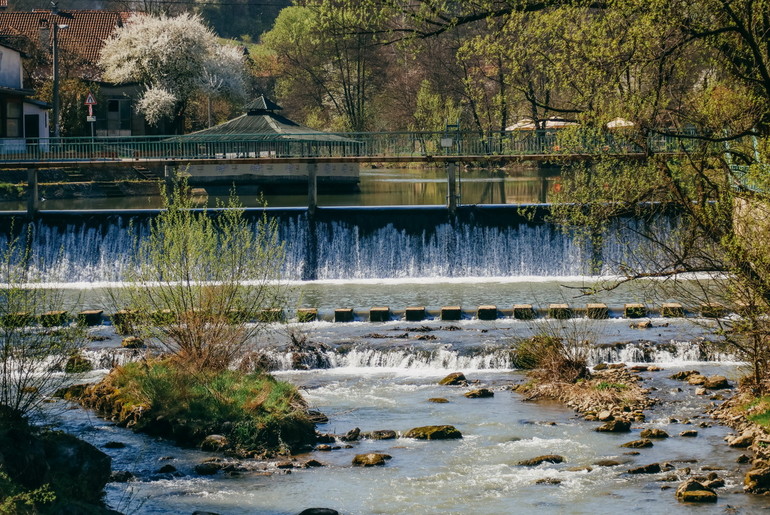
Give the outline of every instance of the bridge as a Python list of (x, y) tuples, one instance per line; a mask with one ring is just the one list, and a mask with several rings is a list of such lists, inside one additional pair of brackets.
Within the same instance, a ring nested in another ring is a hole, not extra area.
[(208, 135), (53, 138), (0, 140), (0, 156), (3, 168), (31, 168), (65, 164), (87, 166), (102, 165), (125, 166), (178, 163), (271, 162), (454, 162), (526, 160), (541, 161), (560, 159), (591, 159), (601, 156), (644, 157), (648, 150), (657, 153), (674, 153), (682, 151), (682, 140), (673, 136), (655, 135), (646, 137), (645, 148), (631, 142), (627, 135), (606, 132), (598, 136), (592, 132), (550, 130), (546, 131), (466, 132), (384, 132), (328, 134), (329, 139), (319, 140), (316, 134), (261, 137), (257, 135)]
[(0, 169), (27, 169), (29, 190), (28, 213), (31, 217), (38, 211), (37, 170), (61, 166), (94, 167), (163, 167), (168, 181), (173, 177), (174, 170), (185, 166), (204, 165), (302, 163), (307, 165), (308, 195), (308, 209), (312, 215), (317, 205), (317, 165), (323, 163), (442, 163), (446, 165), (448, 186), (447, 205), (451, 213), (457, 208), (456, 177), (458, 164), (466, 162), (488, 163), (499, 165), (512, 161), (534, 161), (589, 160), (601, 157), (615, 157), (627, 159), (643, 159), (651, 153), (676, 154), (685, 150), (686, 140), (672, 136), (657, 134), (639, 138), (643, 145), (632, 142), (633, 132), (573, 130), (512, 131), (482, 133), (465, 131), (415, 132), (325, 133), (321, 139), (318, 134), (239, 135), (195, 134), (169, 136), (103, 137), (77, 137), (26, 139), (0, 139)]

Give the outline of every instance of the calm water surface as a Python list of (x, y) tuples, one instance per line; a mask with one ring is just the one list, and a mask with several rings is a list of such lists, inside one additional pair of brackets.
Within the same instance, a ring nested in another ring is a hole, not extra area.
[[(361, 170), (359, 192), (342, 194), (324, 193), (319, 194), (318, 201), (320, 206), (432, 205), (445, 205), (447, 193), (446, 174), (443, 169), (423, 168), (379, 168)], [(556, 181), (558, 172), (552, 169), (541, 171), (533, 167), (519, 166), (501, 170), (461, 170), (458, 177), (458, 186), (461, 204), (519, 204), (543, 202)], [(41, 210), (98, 209), (152, 209), (162, 207), (162, 200), (160, 196), (144, 197), (59, 199), (43, 200), (40, 205)], [(299, 207), (307, 205), (307, 195), (302, 193), (287, 195), (267, 194), (264, 198), (269, 207)], [(257, 195), (240, 195), (241, 202), (247, 207), (258, 207), (262, 205)], [(0, 210), (25, 210), (27, 204), (23, 202), (0, 202)], [(208, 197), (208, 206), (215, 207), (218, 201), (224, 201), (227, 197), (212, 195)]]

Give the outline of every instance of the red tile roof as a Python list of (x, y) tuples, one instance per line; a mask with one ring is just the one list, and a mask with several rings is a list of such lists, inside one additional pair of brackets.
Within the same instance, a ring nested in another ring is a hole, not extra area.
[[(132, 13), (125, 12), (92, 10), (74, 11), (68, 11), (60, 10), (58, 14), (53, 14), (48, 10), (35, 10), (30, 12), (16, 11), (0, 11), (0, 35), (17, 35), (19, 32), (34, 42), (39, 42), (41, 35), (40, 26), (47, 21), (52, 28), (55, 22), (60, 26), (65, 24), (68, 28), (60, 28), (58, 33), (59, 47), (63, 50), (74, 54), (93, 64), (98, 61), (100, 51), (105, 41), (113, 32), (116, 28), (122, 26)], [(48, 31), (49, 45), (53, 36), (53, 30)]]

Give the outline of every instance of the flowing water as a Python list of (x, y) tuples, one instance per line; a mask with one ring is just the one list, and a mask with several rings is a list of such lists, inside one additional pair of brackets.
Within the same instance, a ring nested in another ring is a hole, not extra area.
[[(294, 287), (293, 306), (319, 307), (321, 322), (276, 327), (258, 346), (279, 377), (298, 385), (309, 404), (330, 417), (320, 432), (343, 433), (351, 429), (404, 431), (421, 425), (454, 424), (465, 436), (458, 441), (365, 440), (331, 452), (315, 451), (297, 460), (317, 459), (323, 468), (282, 470), (256, 463), (240, 475), (197, 476), (192, 468), (212, 454), (185, 449), (114, 426), (81, 409), (63, 410), (59, 425), (102, 448), (109, 440), (126, 443), (124, 449), (104, 449), (113, 457), (113, 469), (134, 472), (137, 482), (108, 484), (107, 503), (125, 513), (191, 513), (198, 509), (224, 514), (293, 514), (312, 506), (330, 507), (346, 514), (642, 513), (753, 513), (770, 507), (767, 500), (739, 494), (744, 468), (735, 463), (740, 453), (722, 442), (728, 430), (701, 417), (712, 400), (694, 394), (694, 388), (666, 378), (674, 371), (692, 368), (736, 378), (742, 371), (729, 352), (705, 344), (714, 338), (712, 321), (652, 317), (654, 329), (634, 330), (618, 313), (624, 303), (675, 300), (654, 281), (619, 288), (590, 299), (579, 294), (617, 272), (619, 264), (641, 264), (656, 256), (638, 252), (643, 230), (669, 231), (677, 222), (672, 218), (644, 221), (623, 218), (608, 231), (601, 246), (589, 246), (543, 221), (542, 216), (527, 218), (512, 206), (463, 207), (454, 218), (438, 207), (325, 208), (311, 221), (302, 210), (273, 211), (288, 249), (286, 271)], [(516, 339), (545, 331), (593, 341), (589, 362), (656, 362), (666, 370), (642, 374), (660, 402), (630, 434), (620, 435), (593, 432), (596, 423), (585, 422), (564, 406), (550, 402), (526, 402), (508, 387), (527, 378), (513, 367), (511, 345)], [(80, 215), (53, 213), (34, 225), (34, 259), (30, 264), (41, 278), (65, 288), (74, 306), (115, 309), (104, 302), (109, 287), (118, 287), (135, 249), (133, 234), (146, 234), (147, 214), (92, 213)], [(390, 170), (366, 171), (357, 204), (444, 204), (446, 187), (440, 174), (410, 176)], [(674, 499), (670, 472), (629, 476), (627, 469), (655, 462), (670, 462), (674, 469), (716, 467), (727, 483), (716, 506), (683, 506)], [(555, 301), (579, 306), (588, 302), (605, 302), (613, 308), (611, 320), (478, 321), (473, 317), (476, 305), (494, 304), (504, 311), (521, 302), (542, 308)], [(522, 180), (467, 174), (463, 187), (464, 203), (517, 204), (540, 201), (548, 180), (536, 177)], [(92, 380), (115, 365), (139, 356), (123, 350), (109, 326), (102, 326), (87, 356), (100, 368)], [(437, 386), (439, 378), (458, 370), (496, 392), (492, 399), (466, 399), (463, 388)], [(673, 436), (634, 456), (618, 445), (635, 439), (644, 427), (661, 427)], [(354, 454), (376, 451), (393, 456), (386, 466), (366, 469), (351, 467)], [(529, 468), (516, 465), (518, 461), (544, 454), (563, 454), (566, 462)], [(391, 306), (395, 320), (384, 323), (366, 323), (366, 310), (373, 306)], [(414, 305), (427, 307), (431, 319), (414, 324), (400, 320), (402, 309)], [(463, 320), (449, 323), (435, 319), (438, 308), (458, 304), (466, 310)], [(337, 307), (355, 307), (358, 321), (346, 324), (328, 322)], [(303, 353), (287, 347), (291, 334), (308, 342)], [(292, 206), (305, 201), (299, 196), (270, 204)], [(595, 461), (608, 458), (622, 463), (611, 467), (594, 466)], [(678, 437), (681, 430), (697, 428), (698, 438)], [(171, 463), (179, 472), (161, 475), (157, 469)], [(332, 196), (320, 200), (328, 206), (344, 203)], [(431, 397), (446, 397), (447, 404), (428, 403)]]

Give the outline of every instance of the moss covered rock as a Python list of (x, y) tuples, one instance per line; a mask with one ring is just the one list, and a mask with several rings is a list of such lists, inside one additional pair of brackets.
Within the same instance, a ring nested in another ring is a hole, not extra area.
[(439, 425), (435, 426), (424, 426), (411, 429), (403, 436), (406, 438), (410, 438), (432, 440), (436, 440), (457, 439), (462, 438), (461, 432), (451, 425)]
[(368, 453), (366, 454), (359, 454), (355, 456), (352, 462), (353, 466), (361, 466), (365, 467), (378, 466), (384, 466), (387, 460), (393, 458), (389, 455), (380, 453)]

